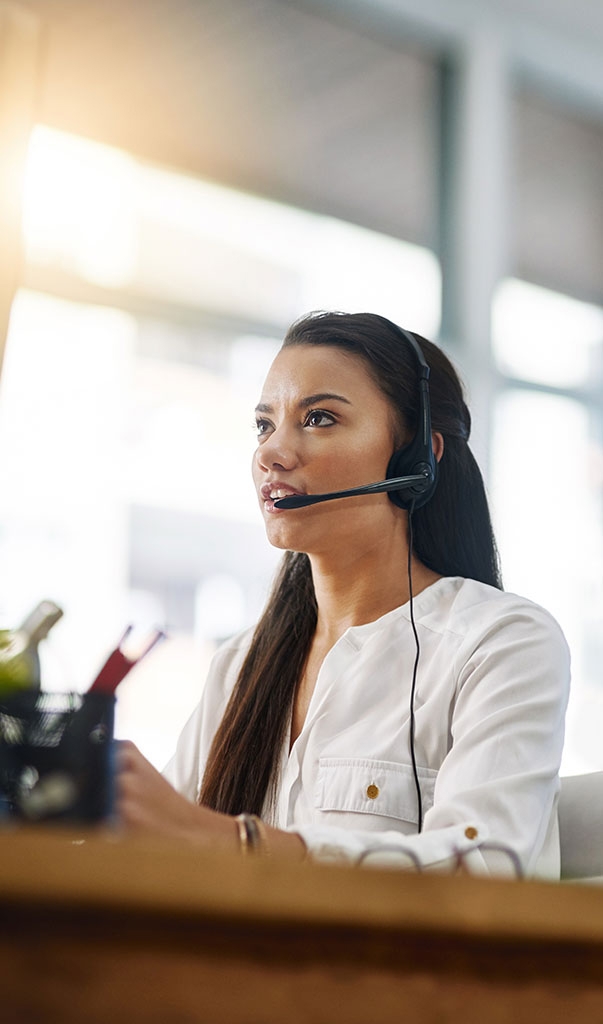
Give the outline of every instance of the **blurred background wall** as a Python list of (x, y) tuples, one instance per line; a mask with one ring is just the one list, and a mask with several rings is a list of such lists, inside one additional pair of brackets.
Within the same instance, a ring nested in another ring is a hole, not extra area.
[(121, 687), (117, 731), (134, 739), (161, 766), (199, 693), (208, 659), (220, 640), (256, 619), (277, 560), (266, 542), (249, 477), (253, 411), (265, 370), (289, 321), (312, 308), (372, 309), (441, 342), (465, 379), (474, 418), (473, 446), (488, 481), (506, 586), (537, 600), (558, 616), (572, 648), (574, 672), (564, 771), (603, 769), (603, 60), (603, 7), (594, 0), (124, 0), (0, 0), (0, 454), (0, 617), (13, 625), (43, 596), (59, 601), (66, 612), (43, 653), (47, 687), (84, 689), (127, 622), (165, 625), (171, 638)]

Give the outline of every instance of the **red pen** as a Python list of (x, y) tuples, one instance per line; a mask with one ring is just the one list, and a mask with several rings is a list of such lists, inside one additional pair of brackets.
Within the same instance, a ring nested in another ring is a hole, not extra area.
[(160, 630), (156, 630), (150, 640), (140, 653), (134, 658), (128, 657), (121, 648), (133, 628), (130, 624), (126, 629), (117, 646), (109, 655), (90, 687), (87, 693), (94, 693), (113, 694), (120, 683), (135, 665), (141, 661), (159, 641), (165, 638), (165, 634)]

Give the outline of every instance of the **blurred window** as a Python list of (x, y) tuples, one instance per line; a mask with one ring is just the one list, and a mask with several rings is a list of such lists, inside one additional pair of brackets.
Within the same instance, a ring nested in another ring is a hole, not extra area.
[(253, 412), (265, 374), (289, 322), (310, 309), (320, 307), (376, 311), (433, 337), (438, 332), (440, 300), (439, 264), (429, 251), (334, 219), (301, 211), (143, 164), (124, 153), (39, 126), (32, 137), (25, 187), (26, 283), (13, 305), (0, 397), (0, 425), (4, 484), (0, 498), (0, 614), (14, 624), (43, 596), (59, 601), (66, 613), (49, 638), (43, 661), (45, 687), (84, 690), (130, 620), (140, 626), (165, 625), (171, 638), (119, 688), (117, 733), (130, 736), (157, 765), (163, 765), (199, 693), (211, 654), (226, 635), (251, 625), (261, 610), (279, 554), (267, 544), (251, 481), (250, 462), (255, 443)]
[(513, 247), (512, 257), (516, 276), (583, 300), (600, 301), (603, 258), (603, 233), (601, 229), (603, 210), (603, 127), (599, 117), (577, 112), (568, 103), (560, 102), (558, 94), (546, 95), (543, 90), (524, 87), (516, 94), (513, 110), (514, 137), (513, 220), (510, 233)]
[(587, 389), (598, 382), (603, 334), (603, 309), (528, 283), (516, 280), (506, 280), (498, 289), (493, 311), (493, 344), (496, 363), (502, 374), (538, 384), (563, 389)]
[(502, 387), (495, 407), (491, 453), (490, 489), (506, 589), (516, 591), (542, 604), (559, 620), (572, 651), (572, 682), (563, 770), (570, 773), (600, 769), (603, 728), (602, 628), (603, 618), (603, 428), (600, 395), (602, 387), (603, 309), (518, 281), (506, 281), (499, 290), (494, 309), (494, 352), (499, 368), (514, 379)]

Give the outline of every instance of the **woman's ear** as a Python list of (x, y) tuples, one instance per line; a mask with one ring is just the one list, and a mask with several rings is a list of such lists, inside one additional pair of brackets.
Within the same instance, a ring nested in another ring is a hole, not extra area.
[(437, 462), (439, 463), (444, 452), (444, 440), (443, 435), (439, 432), (432, 432), (432, 445), (434, 454)]

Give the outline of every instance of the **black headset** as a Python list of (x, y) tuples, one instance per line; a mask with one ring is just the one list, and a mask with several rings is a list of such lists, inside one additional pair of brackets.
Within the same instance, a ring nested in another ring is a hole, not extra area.
[(427, 503), (433, 495), (437, 484), (438, 464), (433, 451), (431, 423), (431, 412), (428, 381), (430, 370), (419, 344), (410, 332), (394, 325), (401, 335), (413, 350), (419, 365), (419, 403), (416, 432), (413, 440), (393, 454), (388, 464), (386, 475), (387, 479), (419, 475), (424, 475), (424, 481), (396, 490), (389, 491), (389, 499), (399, 507), (405, 509), (418, 509)]

